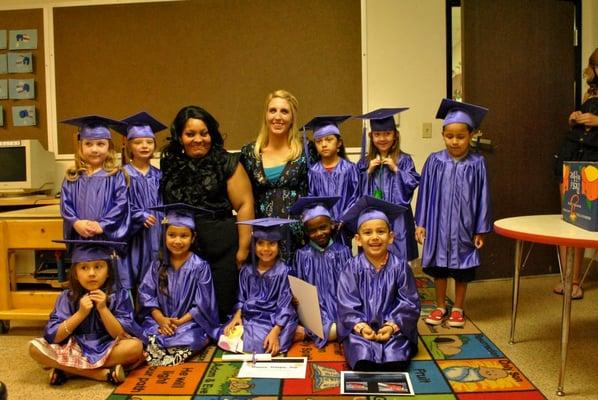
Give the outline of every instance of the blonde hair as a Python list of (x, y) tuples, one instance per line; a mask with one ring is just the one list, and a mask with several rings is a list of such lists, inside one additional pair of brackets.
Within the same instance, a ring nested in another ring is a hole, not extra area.
[(598, 96), (598, 78), (596, 74), (596, 68), (598, 68), (598, 48), (596, 48), (589, 57), (588, 62), (588, 66), (584, 69), (583, 74), (589, 87), (587, 91), (584, 95), (584, 101), (591, 96)]
[[(121, 156), (121, 164), (123, 165), (131, 163), (131, 162), (134, 158), (132, 153), (129, 147), (129, 145), (134, 139), (130, 139), (124, 138), (122, 143)], [(154, 153), (151, 158), (154, 158), (157, 145), (157, 142), (155, 138), (153, 138), (154, 142)]]
[(286, 161), (295, 160), (301, 156), (303, 149), (301, 137), (297, 125), (297, 119), (298, 101), (291, 93), (285, 90), (279, 89), (269, 94), (266, 98), (263, 117), (260, 130), (257, 137), (254, 149), (254, 153), (257, 159), (260, 157), (261, 149), (268, 145), (269, 134), (267, 122), (267, 115), (270, 102), (275, 98), (281, 98), (285, 100), (289, 103), (291, 110), (291, 117), (292, 117), (290, 129), (288, 135), (288, 143), (291, 151)]
[[(65, 180), (72, 182), (77, 181), (80, 175), (89, 172), (90, 168), (89, 164), (87, 163), (82, 154), (82, 143), (79, 139), (77, 147), (77, 151), (75, 154), (75, 162), (73, 166), (69, 167), (66, 171)], [(116, 153), (114, 148), (114, 144), (112, 140), (108, 140), (109, 146), (108, 153), (102, 167), (107, 173), (110, 176), (122, 171), (125, 175), (128, 185), (128, 176), (125, 172), (116, 162)]]
[[(399, 156), (401, 152), (400, 147), (400, 134), (399, 130), (395, 128), (394, 130), (395, 134), (395, 140), (393, 144), (389, 150), (387, 157), (388, 157), (395, 161)], [(367, 154), (368, 161), (375, 159), (379, 154), (379, 150), (375, 147), (372, 136), (372, 131), (370, 131), (369, 134), (370, 141), (368, 151), (368, 156)]]

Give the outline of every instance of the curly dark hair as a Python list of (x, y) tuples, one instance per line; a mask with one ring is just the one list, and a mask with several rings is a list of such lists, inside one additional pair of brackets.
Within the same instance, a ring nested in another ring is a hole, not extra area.
[(224, 143), (223, 136), (219, 130), (219, 123), (209, 112), (199, 106), (189, 105), (180, 109), (170, 127), (171, 137), (167, 139), (168, 143), (162, 148), (162, 159), (170, 153), (182, 154), (184, 150), (181, 140), (181, 136), (186, 124), (189, 119), (198, 119), (204, 122), (208, 130), (211, 140), (212, 146), (222, 147)]

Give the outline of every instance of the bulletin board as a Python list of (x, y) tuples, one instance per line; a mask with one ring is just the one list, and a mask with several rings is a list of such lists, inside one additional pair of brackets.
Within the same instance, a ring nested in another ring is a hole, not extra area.
[[(37, 43), (34, 49), (18, 50), (10, 49), (8, 44), (5, 49), (0, 49), (0, 55), (19, 54), (26, 54), (30, 55), (31, 72), (23, 73), (0, 73), (0, 80), (6, 80), (7, 84), (11, 80), (25, 80), (32, 83), (31, 90), (34, 90), (35, 97), (31, 99), (18, 99), (4, 98), (0, 99), (2, 110), (3, 123), (0, 127), (0, 141), (26, 139), (37, 139), (47, 150), (48, 146), (46, 100), (46, 83), (45, 70), (43, 13), (43, 9), (30, 9), (26, 10), (14, 10), (0, 11), (0, 30), (6, 30), (7, 34), (12, 30), (36, 30)], [(34, 125), (28, 126), (15, 126), (12, 114), (13, 107), (25, 107), (33, 106), (35, 117)], [(10, 38), (6, 38), (9, 43)]]
[[(287, 89), (299, 99), (299, 122), (303, 124), (316, 115), (343, 114), (357, 114), (362, 112), (361, 40), (360, 0), (305, 0), (293, 2), (266, 0), (197, 0), (187, 1), (86, 6), (58, 7), (53, 9), (57, 108), (57, 120), (61, 120), (80, 115), (97, 114), (118, 119), (145, 110), (169, 126), (180, 107), (192, 104), (204, 107), (219, 121), (227, 149), (234, 150), (255, 139), (263, 116), (265, 95), (277, 89)], [(72, 136), (77, 128), (58, 124), (58, 153), (73, 153)], [(346, 146), (358, 146), (361, 129), (358, 121), (349, 121), (342, 126)], [(169, 133), (165, 131), (158, 136), (159, 146), (163, 145)]]

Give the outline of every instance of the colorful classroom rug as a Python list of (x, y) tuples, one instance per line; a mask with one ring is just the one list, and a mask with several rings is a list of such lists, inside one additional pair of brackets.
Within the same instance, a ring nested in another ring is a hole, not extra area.
[[(264, 379), (236, 378), (242, 362), (222, 362), (222, 350), (211, 346), (191, 361), (174, 367), (144, 367), (131, 372), (124, 383), (116, 388), (107, 400), (158, 400), (170, 398), (182, 399), (274, 399), (278, 398), (301, 399), (328, 399), (357, 396), (340, 396), (340, 371), (348, 369), (339, 343), (331, 343), (321, 350), (309, 343), (295, 343), (286, 355), (308, 357), (306, 379)], [(527, 400), (546, 399), (541, 393), (509, 359), (468, 319), (463, 328), (451, 328), (447, 326), (429, 327), (422, 319), (434, 306), (434, 290), (432, 280), (418, 276), (417, 282), (422, 304), (422, 317), (419, 322), (419, 352), (412, 362), (409, 371), (415, 394), (410, 398), (432, 400), (464, 399), (506, 400), (510, 399)], [(369, 399), (384, 399), (384, 396), (370, 396)], [(360, 400), (368, 397), (359, 395)]]

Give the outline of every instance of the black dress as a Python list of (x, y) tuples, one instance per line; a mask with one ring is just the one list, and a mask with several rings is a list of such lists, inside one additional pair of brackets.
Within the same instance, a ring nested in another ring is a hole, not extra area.
[(212, 217), (201, 214), (196, 215), (196, 239), (193, 250), (210, 264), (217, 299), (220, 321), (226, 321), (236, 301), (238, 286), (238, 273), (235, 256), (238, 249), (238, 233), (232, 205), (228, 197), (227, 188), (227, 181), (233, 174), (239, 162), (239, 153), (230, 153), (219, 146), (214, 146), (206, 156), (197, 159), (181, 154), (164, 152), (161, 161), (162, 176), (160, 190), (165, 204), (181, 202), (213, 211)]

